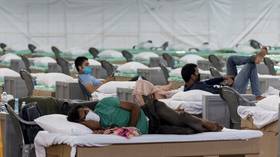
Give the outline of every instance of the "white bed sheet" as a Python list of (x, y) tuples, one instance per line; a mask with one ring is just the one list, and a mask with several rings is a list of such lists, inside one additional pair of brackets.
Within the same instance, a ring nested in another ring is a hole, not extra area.
[(223, 132), (212, 132), (202, 133), (190, 135), (143, 135), (138, 137), (134, 137), (130, 139), (126, 139), (126, 138), (114, 135), (106, 135), (90, 134), (82, 136), (70, 136), (53, 133), (49, 133), (46, 131), (40, 131), (37, 135), (35, 139), (35, 143), (36, 155), (38, 157), (45, 157), (46, 155), (45, 147), (57, 144), (66, 144), (72, 147), (71, 153), (71, 157), (75, 157), (76, 151), (76, 146), (105, 146), (113, 144), (121, 144), (144, 143), (159, 143), (166, 142), (164, 143), (173, 142), (194, 142), (194, 141), (198, 142), (207, 141), (240, 140), (250, 139), (254, 138), (258, 138), (263, 135), (261, 131), (249, 130), (241, 130), (223, 129)]
[(102, 100), (103, 98), (112, 97), (117, 97), (117, 93), (111, 94), (107, 94), (100, 92), (94, 92), (90, 95), (92, 96), (92, 100)]
[(179, 110), (177, 109), (184, 110), (184, 111), (189, 113), (192, 114), (202, 114), (202, 102), (194, 101), (180, 101), (169, 99), (159, 99), (159, 101), (163, 102), (169, 107), (174, 110)]

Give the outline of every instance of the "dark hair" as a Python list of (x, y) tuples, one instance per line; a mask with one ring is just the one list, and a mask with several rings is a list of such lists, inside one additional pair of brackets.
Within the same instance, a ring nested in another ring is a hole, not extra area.
[(191, 79), (191, 75), (195, 74), (195, 69), (196, 71), (197, 65), (195, 64), (187, 64), (185, 65), (184, 65), (181, 71), (181, 75), (184, 81), (187, 82)]
[(79, 111), (80, 108), (84, 108), (85, 107), (81, 105), (77, 105), (73, 107), (72, 107), (68, 113), (68, 115), (67, 120), (71, 122), (77, 122), (77, 124), (80, 120), (80, 117), (78, 109)]
[(75, 66), (78, 72), (79, 72), (79, 68), (77, 67), (81, 66), (83, 65), (81, 64), (85, 63), (83, 62), (88, 60), (89, 59), (83, 56), (79, 56), (81, 57), (77, 57), (75, 60)]

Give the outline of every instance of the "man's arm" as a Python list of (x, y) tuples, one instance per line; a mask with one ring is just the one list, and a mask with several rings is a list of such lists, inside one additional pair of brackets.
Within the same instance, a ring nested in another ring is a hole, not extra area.
[(138, 120), (140, 116), (140, 112), (141, 110), (139, 106), (135, 104), (128, 102), (121, 102), (120, 107), (131, 112), (131, 114), (129, 126), (134, 126), (134, 128), (137, 124)]
[(207, 85), (219, 85), (225, 80), (224, 77), (217, 77), (219, 78), (215, 78), (204, 81)]
[(92, 84), (87, 84), (86, 86), (85, 84), (85, 89), (86, 89), (88, 93), (92, 93), (96, 91), (99, 86), (95, 86)]
[(99, 123), (99, 122), (91, 120), (86, 120), (80, 123), (82, 123), (82, 124), (94, 131), (95, 130), (97, 130), (102, 129)]
[(86, 90), (90, 93), (92, 93), (96, 91), (101, 85), (113, 80), (115, 80), (113, 79), (115, 78), (110, 76), (105, 79), (106, 80), (101, 81), (93, 77), (94, 79), (91, 81), (94, 83), (90, 83), (89, 81), (89, 83), (85, 85)]
[(112, 76), (108, 76), (105, 80), (102, 81), (102, 84), (104, 84), (108, 82), (116, 80), (114, 79), (116, 78)]

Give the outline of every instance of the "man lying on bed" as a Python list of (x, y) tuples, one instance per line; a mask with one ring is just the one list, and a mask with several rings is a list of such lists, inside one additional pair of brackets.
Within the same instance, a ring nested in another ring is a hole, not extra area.
[[(226, 85), (231, 86), (241, 94), (245, 94), (247, 90), (248, 83), (250, 80), (252, 92), (256, 97), (256, 100), (260, 100), (265, 97), (261, 96), (260, 85), (257, 71), (256, 64), (260, 64), (263, 59), (268, 52), (266, 47), (262, 47), (259, 53), (255, 55), (249, 56), (230, 56), (227, 60), (227, 76), (215, 78), (204, 81), (200, 81), (200, 74), (198, 70), (197, 65), (193, 64), (187, 64), (182, 68), (181, 75), (185, 82), (185, 86), (184, 91), (196, 89), (202, 90), (210, 92), (214, 94), (220, 94), (220, 89), (218, 86), (224, 81)], [(237, 71), (237, 65), (243, 65), (243, 67), (239, 73)]]
[[(135, 127), (139, 129), (142, 134), (152, 133), (181, 134), (188, 134), (211, 131), (219, 131), (223, 128), (216, 123), (211, 122), (204, 120), (198, 118), (186, 113), (178, 113), (169, 108), (163, 103), (158, 103), (154, 105), (160, 106), (157, 111), (151, 110), (149, 115), (146, 116), (142, 109), (137, 105), (132, 103), (126, 102), (120, 102), (119, 98), (113, 97), (109, 97), (101, 100), (96, 106), (95, 110), (93, 111), (83, 106), (76, 106), (69, 111), (68, 116), (68, 121), (80, 123), (84, 125), (93, 130), (101, 130), (109, 128), (118, 127)], [(147, 116), (149, 119), (148, 121)]]

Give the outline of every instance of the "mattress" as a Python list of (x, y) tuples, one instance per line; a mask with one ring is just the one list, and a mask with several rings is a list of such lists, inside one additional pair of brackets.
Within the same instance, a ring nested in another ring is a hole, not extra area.
[(76, 146), (85, 146), (89, 147), (94, 146), (106, 146), (114, 144), (134, 144), (157, 143), (162, 143), (195, 142), (218, 141), (238, 140), (242, 140), (258, 138), (264, 134), (260, 131), (252, 130), (243, 130), (223, 129), (223, 132), (209, 132), (190, 135), (143, 135), (138, 137), (134, 137), (130, 139), (114, 135), (109, 135), (91, 134), (80, 136), (73, 136), (65, 135), (54, 133), (50, 133), (46, 131), (40, 131), (37, 135), (35, 139), (36, 157), (45, 157), (45, 147), (57, 144), (66, 144), (72, 147), (71, 156), (75, 156), (76, 152)]

